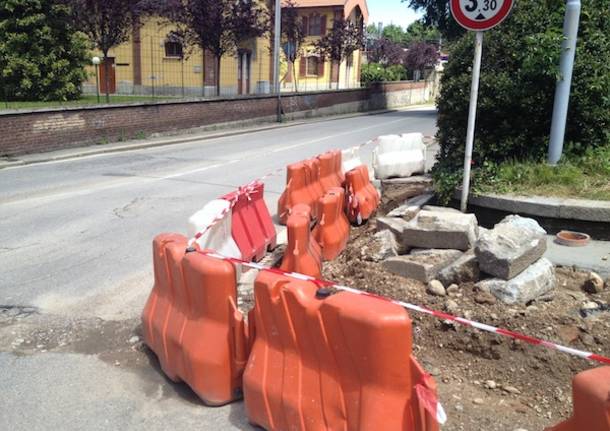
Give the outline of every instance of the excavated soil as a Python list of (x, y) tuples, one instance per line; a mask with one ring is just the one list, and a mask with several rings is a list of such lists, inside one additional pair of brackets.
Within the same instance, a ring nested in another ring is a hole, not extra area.
[[(413, 354), (438, 383), (440, 399), (448, 415), (448, 422), (442, 429), (448, 431), (542, 430), (570, 416), (572, 410), (571, 397), (571, 380), (575, 373), (601, 365), (589, 361), (508, 338), (476, 330), (411, 312), (413, 323)], [(374, 293), (534, 336), (576, 348), (605, 355), (610, 354), (610, 339), (607, 335), (610, 328), (609, 290), (593, 296), (580, 290), (586, 274), (567, 268), (557, 268), (558, 290), (552, 299), (523, 306), (508, 306), (476, 291), (472, 283), (461, 285), (456, 293), (442, 297), (430, 296), (422, 283), (390, 274), (373, 257), (378, 250), (373, 235), (377, 229), (372, 219), (367, 226), (352, 229), (348, 247), (337, 259), (324, 265), (324, 278)], [(601, 305), (595, 313), (583, 311), (583, 304), (593, 301)]]

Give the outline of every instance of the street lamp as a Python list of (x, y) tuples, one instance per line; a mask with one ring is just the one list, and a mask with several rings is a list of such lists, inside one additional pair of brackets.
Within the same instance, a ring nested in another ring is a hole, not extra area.
[(99, 79), (99, 75), (98, 68), (99, 70), (99, 65), (101, 62), (100, 58), (96, 56), (92, 57), (92, 62), (95, 67), (96, 81), (96, 87), (97, 103), (100, 104)]

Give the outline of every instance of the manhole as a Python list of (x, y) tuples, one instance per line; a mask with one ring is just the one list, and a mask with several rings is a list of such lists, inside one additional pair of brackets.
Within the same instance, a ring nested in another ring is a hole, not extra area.
[(590, 236), (586, 234), (577, 232), (567, 231), (560, 231), (556, 236), (556, 242), (562, 245), (573, 247), (579, 247), (586, 246), (590, 241)]

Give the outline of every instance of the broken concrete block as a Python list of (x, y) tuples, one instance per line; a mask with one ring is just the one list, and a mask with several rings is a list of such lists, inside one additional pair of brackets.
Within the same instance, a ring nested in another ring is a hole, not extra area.
[(415, 247), (439, 249), (448, 249), (467, 250), (473, 247), (478, 234), (478, 226), (476, 217), (472, 214), (467, 214), (447, 212), (425, 211), (421, 210), (419, 214), (404, 227), (402, 235), (402, 243), (408, 246)]
[(479, 266), (481, 270), (493, 276), (506, 280), (512, 279), (523, 271), (531, 264), (539, 259), (546, 250), (546, 236), (540, 232), (529, 229), (525, 229), (512, 223), (502, 223), (496, 225), (493, 229), (480, 236), (475, 247), (475, 253), (479, 262)]
[(407, 221), (413, 219), (417, 215), (424, 205), (432, 199), (434, 195), (431, 193), (428, 193), (409, 199), (403, 204), (397, 208), (393, 210), (386, 215), (389, 217), (398, 217), (402, 218)]
[(422, 210), (428, 211), (445, 212), (455, 213), (462, 214), (462, 212), (454, 208), (449, 207), (445, 207), (429, 205), (422, 206)]
[(542, 258), (514, 278), (507, 281), (499, 279), (490, 279), (482, 281), (476, 285), (482, 292), (488, 291), (501, 301), (507, 304), (524, 304), (540, 298), (548, 296), (556, 287), (556, 280), (554, 267), (548, 259)]
[(381, 181), (382, 195), (380, 208), (382, 212), (390, 211), (403, 203), (408, 199), (417, 196), (433, 192), (433, 182), (431, 177), (427, 176), (413, 176), (408, 178), (402, 178), (383, 180)]
[(404, 244), (402, 240), (403, 236), (404, 229), (408, 223), (404, 220), (399, 218), (389, 217), (377, 217), (376, 221), (377, 225), (377, 231), (380, 232), (387, 230), (391, 232), (394, 236), (397, 244), (397, 250), (399, 254), (404, 254), (408, 252), (410, 248)]
[(386, 259), (383, 263), (383, 267), (390, 272), (403, 277), (410, 278), (426, 283), (434, 279), (440, 270), (460, 257), (462, 253), (457, 250), (418, 250), (407, 256), (399, 256)]
[(377, 261), (381, 261), (386, 259), (392, 257), (398, 256), (399, 246), (397, 242), (394, 234), (389, 230), (383, 230), (374, 234), (374, 240), (378, 246), (378, 250), (373, 256), (373, 260)]
[(479, 281), (480, 273), (478, 262), (475, 254), (473, 250), (470, 250), (465, 253), (458, 259), (445, 268), (440, 271), (437, 278), (445, 285), (456, 284)]
[(543, 235), (547, 234), (546, 230), (543, 229), (537, 221), (531, 218), (522, 217), (518, 215), (508, 215), (497, 224), (508, 224), (519, 228), (524, 229), (530, 230)]

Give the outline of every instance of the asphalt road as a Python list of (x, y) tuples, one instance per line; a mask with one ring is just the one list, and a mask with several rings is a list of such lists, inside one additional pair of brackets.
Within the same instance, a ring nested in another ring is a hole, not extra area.
[[(152, 364), (123, 365), (134, 359), (127, 344), (152, 284), (151, 239), (160, 232), (185, 232), (188, 217), (205, 203), (275, 169), (334, 148), (349, 148), (382, 134), (416, 132), (434, 135), (436, 112), (426, 108), (409, 110), (325, 121), (196, 142), (17, 167), (0, 170), (0, 311), (12, 317), (0, 321), (0, 429), (193, 429), (248, 429), (241, 403), (214, 409), (203, 407), (183, 385), (169, 384)], [(273, 214), (285, 181), (284, 174), (266, 180), (266, 200)], [(110, 338), (113, 349), (125, 345), (124, 353), (115, 357), (104, 352)], [(124, 329), (106, 322), (127, 322)], [(363, 159), (370, 159), (370, 148), (363, 150)]]

